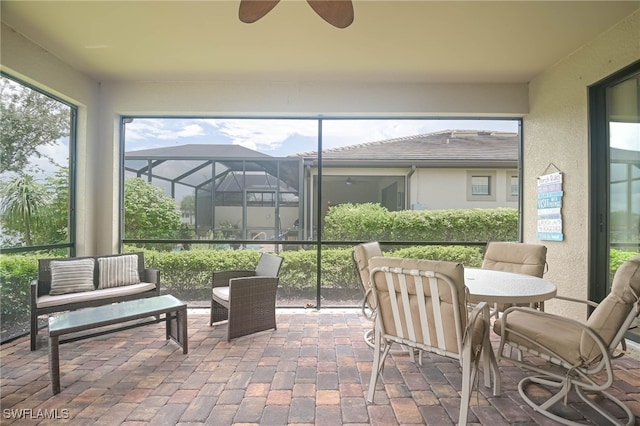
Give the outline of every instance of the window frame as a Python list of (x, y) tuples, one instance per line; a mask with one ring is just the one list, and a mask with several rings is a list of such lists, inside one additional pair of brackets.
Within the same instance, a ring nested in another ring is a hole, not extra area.
[(0, 71), (1, 76), (50, 98), (68, 107), (70, 111), (69, 136), (68, 185), (68, 241), (64, 243), (14, 247), (0, 247), (0, 253), (21, 253), (66, 248), (70, 258), (76, 255), (76, 197), (77, 175), (77, 128), (78, 106), (48, 92), (41, 88), (3, 71)]
[[(520, 180), (519, 175), (517, 171), (513, 170), (514, 171), (506, 171), (506, 201), (512, 201), (516, 202), (519, 200), (520, 192)], [(518, 192), (514, 195), (512, 190), (513, 188), (513, 181), (516, 180)]]
[[(467, 170), (467, 201), (496, 201), (496, 175), (497, 175), (495, 170)], [(488, 177), (488, 194), (473, 194), (473, 179), (478, 177)]]

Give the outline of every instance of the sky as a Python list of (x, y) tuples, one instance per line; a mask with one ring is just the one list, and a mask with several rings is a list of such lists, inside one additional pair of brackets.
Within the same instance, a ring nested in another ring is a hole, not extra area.
[[(180, 118), (168, 119), (150, 118), (143, 119), (139, 118), (126, 125), (125, 140), (125, 148), (127, 152), (137, 150), (191, 144), (235, 144), (276, 157), (282, 157), (307, 152), (317, 151), (318, 119), (210, 119), (204, 118), (188, 119)], [(444, 120), (388, 119), (323, 119), (322, 137), (324, 150), (364, 143), (453, 129), (466, 130), (492, 130), (512, 132), (518, 132), (518, 120)]]

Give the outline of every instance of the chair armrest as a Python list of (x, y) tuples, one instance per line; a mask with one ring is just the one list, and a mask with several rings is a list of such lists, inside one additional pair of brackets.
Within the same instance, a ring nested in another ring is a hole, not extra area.
[(31, 281), (30, 286), (30, 301), (31, 307), (32, 309), (36, 307), (36, 303), (38, 296), (38, 281), (39, 280), (35, 279)]
[(159, 269), (149, 268), (145, 268), (144, 273), (143, 281), (145, 282), (152, 283), (156, 285), (156, 290), (159, 296), (160, 290), (160, 273)]
[(226, 270), (224, 271), (214, 271), (212, 274), (212, 288), (219, 287), (224, 287), (229, 286), (230, 280), (235, 278), (254, 277), (256, 272), (253, 270)]
[(253, 277), (242, 277), (229, 280), (229, 301), (230, 305), (229, 309), (230, 315), (234, 312), (234, 307), (249, 305), (255, 303), (259, 305), (266, 306), (275, 305), (276, 296), (279, 279), (278, 277), (255, 276)]
[(599, 303), (588, 300), (573, 298), (569, 297), (556, 295), (553, 299), (555, 299), (567, 301), (575, 303), (579, 303), (588, 305), (592, 307), (597, 307)]

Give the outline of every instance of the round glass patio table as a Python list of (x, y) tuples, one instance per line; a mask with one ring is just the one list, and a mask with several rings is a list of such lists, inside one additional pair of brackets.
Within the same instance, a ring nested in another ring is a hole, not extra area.
[(470, 302), (475, 303), (483, 302), (492, 303), (501, 303), (520, 304), (542, 302), (556, 296), (557, 287), (552, 282), (546, 279), (524, 274), (475, 268), (465, 268), (465, 282), (470, 294)]

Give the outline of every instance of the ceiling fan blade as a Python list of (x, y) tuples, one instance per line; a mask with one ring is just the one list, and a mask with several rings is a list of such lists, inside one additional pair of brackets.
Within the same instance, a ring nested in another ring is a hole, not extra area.
[(337, 28), (346, 28), (354, 21), (354, 14), (353, 5), (351, 0), (306, 0), (316, 13), (326, 21)]
[(239, 20), (245, 23), (252, 23), (262, 18), (278, 4), (279, 0), (241, 0), (239, 10)]

